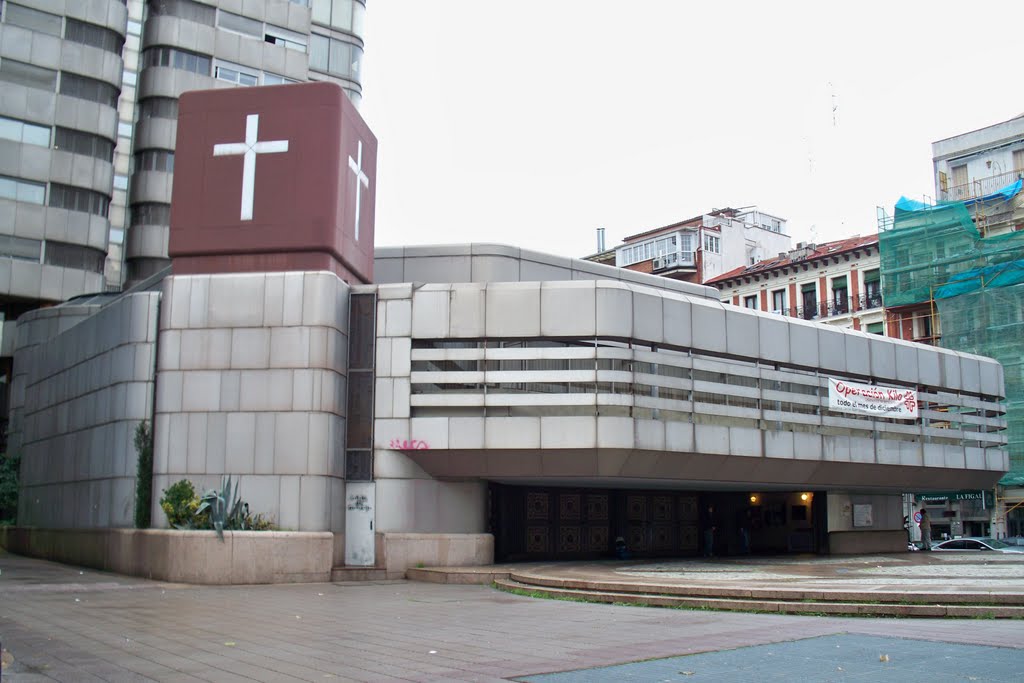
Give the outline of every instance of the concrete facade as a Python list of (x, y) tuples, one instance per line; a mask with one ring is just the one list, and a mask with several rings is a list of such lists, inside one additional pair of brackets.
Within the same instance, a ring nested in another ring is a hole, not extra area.
[[(154, 493), (185, 477), (201, 488), (217, 487), (223, 473), (237, 476), (242, 495), (254, 511), (270, 515), (282, 529), (344, 532), (344, 453), (348, 286), (329, 272), (169, 277), (164, 284), (157, 367), (159, 377), (154, 418)], [(153, 524), (167, 526), (154, 494)]]
[(122, 298), (106, 305), (66, 305), (25, 314), (18, 326), (19, 346), (15, 358), (9, 449), (23, 455), (18, 518), (23, 525), (56, 528), (93, 528), (130, 526), (133, 521), (137, 457), (133, 442), (136, 425), (152, 416), (159, 294), (143, 293)]
[[(900, 491), (990, 486), (1008, 467), (1002, 416), (1003, 368), (992, 360), (721, 304), (714, 289), (496, 245), (380, 249), (376, 269), (380, 277), (415, 280), (350, 287), (328, 272), (171, 276), (158, 292), (129, 295), (68, 319), (69, 330), (34, 347), (33, 317), (18, 326), (29, 366), (24, 413), (26, 488), (42, 510), (78, 507), (79, 521), (29, 511), (29, 522), (47, 528), (127, 526), (131, 504), (121, 494), (122, 517), (90, 513), (108, 470), (67, 470), (63, 433), (44, 417), (83, 391), (105, 391), (102, 385), (85, 384), (68, 398), (47, 388), (49, 380), (124, 346), (156, 343), (155, 375), (126, 378), (157, 392), (151, 403), (155, 439), (154, 496), (181, 477), (210, 488), (226, 473), (236, 477), (252, 511), (268, 514), (284, 529), (333, 534), (332, 563), (377, 568), (392, 577), (418, 562), (485, 563), (493, 557), (489, 485), (699, 491), (828, 492), (827, 533), (836, 537), (835, 551), (899, 550)], [(921, 416), (914, 421), (881, 419), (829, 411), (828, 378), (917, 390)], [(349, 377), (350, 302), (356, 294), (375, 296), (372, 381), (363, 395), (346, 397)], [(372, 413), (372, 466), (362, 475), (347, 467), (346, 440), (354, 410)], [(76, 441), (74, 462), (107, 463), (106, 440)], [(33, 315), (57, 326), (61, 307)], [(146, 413), (123, 415), (126, 436)], [(154, 524), (166, 525), (154, 502)]]

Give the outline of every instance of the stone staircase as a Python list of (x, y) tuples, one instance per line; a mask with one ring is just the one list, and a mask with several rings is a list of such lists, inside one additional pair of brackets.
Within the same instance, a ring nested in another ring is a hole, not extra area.
[(940, 593), (815, 590), (772, 588), (741, 589), (711, 586), (694, 586), (571, 579), (528, 572), (510, 571), (508, 577), (494, 578), (494, 587), (504, 591), (532, 597), (656, 607), (774, 613), (902, 617), (1007, 618), (1024, 618), (1024, 596), (1017, 594), (995, 594), (987, 592)]
[(554, 565), (534, 568), (523, 564), (485, 567), (432, 567), (407, 569), (407, 579), (437, 583), (493, 585), (500, 590), (530, 597), (643, 606), (690, 609), (777, 613), (893, 617), (1010, 618), (1024, 618), (1024, 593), (969, 589), (955, 592), (903, 591), (886, 589), (879, 586), (815, 588), (760, 584), (742, 587), (720, 585), (621, 580), (610, 579), (598, 571), (590, 577), (578, 569), (568, 577)]

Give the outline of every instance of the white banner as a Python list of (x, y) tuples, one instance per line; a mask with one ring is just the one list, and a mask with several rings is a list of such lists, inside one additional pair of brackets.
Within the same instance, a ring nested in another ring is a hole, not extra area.
[(861, 414), (898, 419), (916, 419), (918, 415), (918, 405), (917, 392), (913, 390), (873, 386), (829, 378), (829, 409), (834, 411)]

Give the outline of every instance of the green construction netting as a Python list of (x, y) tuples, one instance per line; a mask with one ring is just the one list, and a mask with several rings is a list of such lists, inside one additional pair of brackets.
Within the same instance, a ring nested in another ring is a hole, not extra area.
[(1010, 471), (1001, 483), (1009, 484), (1011, 479), (1024, 478), (1024, 317), (1021, 312), (1024, 305), (1024, 281), (1005, 287), (982, 288), (936, 300), (936, 304), (942, 331), (939, 344), (943, 347), (994, 358), (1003, 365), (1006, 396), (1006, 411), (1008, 446), (1010, 457)]
[(994, 358), (1004, 365), (1010, 470), (1001, 483), (1009, 485), (1024, 485), (1024, 230), (983, 238), (976, 225), (1002, 225), (1005, 230), (1024, 219), (1024, 201), (1018, 184), (1009, 191), (976, 201), (931, 205), (901, 200), (890, 224), (883, 224), (879, 235), (883, 300), (887, 308), (935, 301), (941, 333), (939, 346)]

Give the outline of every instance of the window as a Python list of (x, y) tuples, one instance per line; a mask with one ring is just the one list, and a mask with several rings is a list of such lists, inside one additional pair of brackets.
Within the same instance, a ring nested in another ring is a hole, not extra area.
[(111, 107), (116, 107), (119, 91), (115, 86), (99, 80), (67, 72), (62, 72), (60, 80), (60, 94), (91, 101)]
[(37, 240), (22, 238), (9, 235), (0, 235), (0, 257), (12, 258), (39, 263), (40, 259), (40, 251), (42, 243)]
[(863, 308), (869, 309), (872, 308), (877, 308), (882, 306), (882, 300), (880, 284), (880, 272), (878, 268), (872, 270), (864, 271), (863, 277), (864, 287), (864, 303)]
[(124, 44), (124, 38), (119, 34), (107, 28), (69, 18), (66, 21), (64, 37), (68, 40), (97, 48), (120, 55)]
[(208, 56), (168, 47), (155, 47), (144, 50), (142, 56), (142, 67), (164, 66), (184, 70), (203, 75), (210, 75), (212, 59)]
[(150, 16), (171, 16), (194, 22), (212, 26), (215, 22), (216, 9), (211, 6), (198, 3), (191, 0), (148, 0)]
[(255, 86), (259, 84), (259, 72), (248, 69), (239, 65), (223, 62), (219, 62), (215, 68), (215, 78), (242, 86)]
[(221, 10), (218, 15), (217, 20), (218, 27), (238, 32), (247, 35), (260, 38), (264, 35), (262, 22), (225, 11)]
[(360, 75), (362, 50), (359, 46), (324, 36), (311, 34), (309, 45), (309, 58), (310, 68), (359, 81)]
[(0, 80), (23, 85), (29, 87), (54, 91), (57, 80), (57, 72), (52, 70), (13, 60), (4, 57), (0, 62)]
[(870, 323), (866, 326), (866, 331), (871, 334), (884, 335), (884, 323), (880, 322)]
[(106, 256), (104, 252), (84, 246), (47, 240), (45, 244), (43, 261), (45, 264), (102, 273)]
[(344, 31), (350, 32), (358, 36), (363, 36), (365, 16), (365, 4), (359, 0), (312, 0), (311, 5), (313, 22)]
[(157, 171), (173, 173), (174, 167), (174, 153), (166, 150), (152, 149), (154, 150), (147, 150), (136, 153), (134, 157), (135, 163), (134, 171)]
[(142, 203), (131, 206), (131, 225), (167, 225), (170, 221), (170, 205), (158, 203)]
[(754, 295), (749, 295), (744, 297), (743, 302), (745, 308), (757, 310), (758, 306), (757, 295)]
[(109, 203), (109, 197), (95, 191), (73, 186), (51, 183), (49, 201), (49, 206), (88, 213), (105, 217), (108, 215)]
[(849, 312), (849, 305), (847, 281), (847, 276), (841, 276), (832, 279), (832, 290), (833, 294), (832, 303), (832, 314), (841, 314)]
[(817, 302), (816, 283), (812, 282), (801, 285), (802, 304), (802, 308), (800, 312), (802, 318), (808, 320), (819, 317)]
[(304, 53), (307, 52), (307, 40), (306, 35), (268, 24), (265, 31), (264, 36), (265, 42), (281, 46)]
[(0, 117), (0, 138), (49, 148), (50, 142), (50, 128), (6, 117)]
[(59, 127), (55, 129), (54, 142), (54, 149), (59, 149), (78, 154), (89, 156), (109, 162), (113, 159), (114, 146), (113, 142), (99, 136), (66, 128)]
[(280, 75), (267, 72), (264, 72), (262, 79), (262, 85), (273, 85), (289, 83), (297, 83), (298, 81)]
[(786, 291), (782, 289), (772, 291), (772, 309), (774, 313), (786, 315)]
[(4, 10), (4, 19), (5, 23), (60, 37), (63, 17), (56, 15), (8, 2)]
[(159, 118), (176, 119), (178, 114), (178, 100), (174, 98), (164, 97), (152, 97), (141, 100), (139, 110), (140, 119)]
[(4, 176), (0, 176), (0, 198), (43, 205), (44, 203), (46, 185), (45, 184)]
[(720, 237), (708, 234), (704, 234), (704, 251), (715, 253), (721, 253), (721, 242)]
[(1015, 150), (1012, 154), (1013, 164), (1013, 170), (1018, 171), (1024, 171), (1024, 149)]

